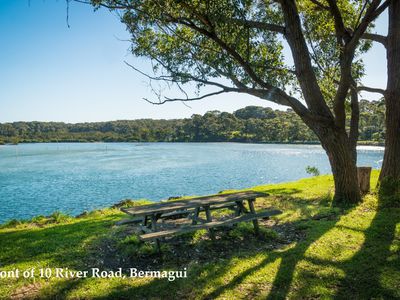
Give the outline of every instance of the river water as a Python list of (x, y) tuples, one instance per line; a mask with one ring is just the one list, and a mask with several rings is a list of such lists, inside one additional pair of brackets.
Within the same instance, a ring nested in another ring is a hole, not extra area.
[[(171, 196), (194, 195), (203, 195), (217, 192), (221, 190), (246, 188), (256, 185), (290, 181), (310, 176), (305, 170), (308, 165), (317, 167), (322, 174), (331, 173), (326, 154), (319, 145), (253, 144), (229, 143), (58, 143), (50, 144), (42, 144), (0, 145), (0, 223), (12, 218), (25, 219), (39, 214), (48, 215), (56, 210), (75, 215), (87, 210), (109, 206), (123, 199), (139, 199), (144, 198), (157, 201)], [(360, 146), (358, 150), (358, 165), (367, 165), (377, 169), (382, 165), (383, 147)]]

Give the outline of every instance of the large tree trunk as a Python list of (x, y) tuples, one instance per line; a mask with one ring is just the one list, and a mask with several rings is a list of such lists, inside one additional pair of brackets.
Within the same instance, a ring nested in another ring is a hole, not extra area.
[(400, 180), (400, 95), (397, 95), (395, 99), (390, 99), (395, 97), (387, 95), (386, 100), (386, 124), (385, 147), (384, 158), (379, 180), (381, 181), (385, 178), (390, 178), (396, 180)]
[(354, 157), (355, 146), (349, 140), (348, 136), (344, 130), (335, 129), (330, 132), (331, 133), (321, 138), (322, 145), (328, 155), (333, 175), (335, 187), (334, 204), (340, 205), (347, 204), (357, 204), (361, 199), (360, 192), (358, 184), (356, 163)]
[(358, 118), (358, 106), (352, 106), (353, 112), (352, 134), (350, 139), (345, 130), (345, 111), (344, 102), (351, 84), (351, 64), (354, 54), (354, 50), (346, 52), (341, 62), (341, 68), (349, 72), (349, 79), (345, 75), (344, 80), (349, 80), (348, 84), (341, 84), (340, 95), (335, 97), (336, 107), (334, 116), (327, 105), (318, 83), (315, 72), (312, 65), (307, 44), (303, 34), (301, 22), (295, 0), (279, 0), (283, 12), (285, 23), (285, 36), (287, 41), (290, 46), (296, 71), (297, 78), (300, 84), (303, 95), (312, 117), (305, 115), (299, 110), (292, 106), (307, 125), (316, 133), (328, 155), (335, 183), (335, 191), (334, 202), (337, 204), (351, 204), (359, 202), (361, 198), (357, 180), (356, 157), (355, 148), (358, 132), (358, 119), (354, 119), (354, 115)]
[(389, 8), (389, 26), (387, 44), (387, 69), (388, 75), (387, 88), (385, 97), (386, 109), (386, 124), (385, 149), (383, 163), (379, 181), (382, 185), (386, 181), (395, 185), (389, 189), (393, 191), (400, 191), (400, 1), (391, 1)]

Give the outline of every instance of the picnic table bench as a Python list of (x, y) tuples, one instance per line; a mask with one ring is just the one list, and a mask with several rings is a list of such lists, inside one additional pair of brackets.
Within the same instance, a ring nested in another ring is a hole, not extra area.
[[(251, 191), (241, 192), (193, 198), (185, 200), (171, 201), (120, 209), (135, 218), (131, 222), (141, 223), (140, 227), (144, 233), (138, 237), (144, 241), (156, 240), (158, 246), (160, 239), (170, 236), (185, 233), (202, 229), (206, 229), (209, 231), (211, 238), (214, 238), (213, 228), (224, 226), (230, 226), (242, 222), (252, 221), (256, 235), (259, 230), (258, 220), (282, 213), (278, 210), (270, 210), (258, 212), (255, 211), (254, 203), (258, 197), (265, 197), (269, 194)], [(175, 218), (189, 218), (191, 225), (168, 229), (164, 229), (160, 228), (159, 220)], [(213, 220), (211, 211), (221, 209), (230, 209), (234, 211), (234, 216), (223, 220)], [(205, 213), (206, 219), (200, 218), (201, 211)], [(246, 201), (248, 204), (248, 210), (245, 206)]]

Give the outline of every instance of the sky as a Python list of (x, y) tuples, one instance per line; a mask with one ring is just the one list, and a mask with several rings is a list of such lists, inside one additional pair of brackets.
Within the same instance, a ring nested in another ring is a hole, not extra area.
[[(124, 64), (124, 60), (142, 70), (149, 70), (149, 61), (143, 58), (133, 57), (129, 52), (128, 34), (116, 15), (104, 9), (94, 11), (92, 6), (70, 2), (68, 20), (66, 0), (0, 0), (0, 122), (29, 121), (59, 121), (73, 123), (148, 118), (160, 119), (183, 118), (213, 110), (232, 112), (240, 108), (250, 105), (266, 106), (283, 109), (285, 108), (248, 95), (232, 93), (215, 96), (199, 101), (189, 103), (189, 107), (180, 102), (153, 105), (143, 100), (145, 98), (156, 100), (147, 79)], [(365, 85), (384, 88), (386, 84), (386, 61), (384, 47), (375, 44), (365, 57), (367, 75), (364, 80)], [(386, 34), (387, 17), (385, 13), (377, 22), (376, 32)], [(376, 99), (381, 96), (374, 94), (362, 94), (367, 99)], [(169, 95), (178, 95), (176, 90), (168, 91)]]

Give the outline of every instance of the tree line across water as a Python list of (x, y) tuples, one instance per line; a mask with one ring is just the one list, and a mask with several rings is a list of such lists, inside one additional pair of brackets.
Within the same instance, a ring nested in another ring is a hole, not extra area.
[[(301, 120), (291, 109), (284, 111), (255, 106), (248, 106), (232, 113), (216, 111), (210, 111), (203, 115), (195, 114), (190, 118), (184, 119), (160, 120), (148, 119), (69, 124), (61, 122), (17, 122), (0, 124), (0, 144), (8, 143), (35, 142), (179, 142), (268, 142), (307, 143), (318, 142), (317, 137)], [(377, 143), (382, 143), (384, 139), (384, 106), (382, 101), (373, 101), (361, 100), (360, 105), (360, 131), (359, 140)]]

